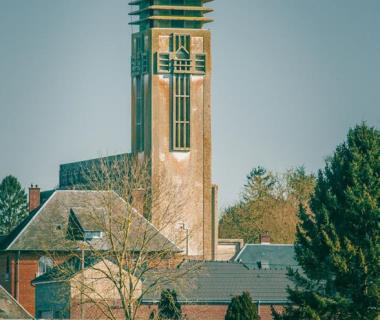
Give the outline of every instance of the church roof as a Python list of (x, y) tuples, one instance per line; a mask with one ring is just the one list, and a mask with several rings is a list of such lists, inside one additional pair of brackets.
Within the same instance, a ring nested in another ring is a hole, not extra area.
[[(129, 214), (131, 219), (131, 228), (128, 235), (130, 240), (129, 244), (131, 250), (138, 250), (142, 248), (142, 237), (148, 235), (154, 239), (145, 250), (159, 251), (163, 248), (177, 252), (181, 251), (178, 247), (158, 231), (154, 226), (135, 210), (130, 208), (128, 204), (120, 197), (116, 193), (109, 191), (88, 191), (60, 190), (55, 192), (41, 207), (33, 212), (8, 237), (3, 243), (3, 250), (38, 251), (60, 251), (77, 250), (83, 245), (83, 241), (72, 237), (69, 231), (72, 230), (70, 215), (74, 214), (80, 224), (75, 224), (74, 227), (78, 226), (80, 230), (105, 232), (101, 230), (105, 225), (101, 223), (102, 215), (108, 210), (107, 205), (108, 201), (112, 201), (112, 206), (113, 214), (122, 216)], [(105, 250), (109, 249), (108, 237), (102, 237), (89, 240), (92, 247)], [(99, 219), (98, 226), (94, 225), (94, 219)], [(93, 215), (89, 215), (92, 211)]]
[(92, 172), (98, 173), (102, 171), (97, 169), (106, 164), (112, 166), (112, 164), (117, 163), (123, 163), (128, 159), (132, 158), (132, 154), (128, 153), (121, 154), (87, 160), (74, 162), (70, 163), (61, 164), (59, 172), (59, 189), (80, 189), (87, 190), (91, 188), (91, 183), (89, 183), (87, 175)]
[(0, 319), (33, 319), (33, 317), (7, 292), (5, 288), (3, 288), (0, 284)]

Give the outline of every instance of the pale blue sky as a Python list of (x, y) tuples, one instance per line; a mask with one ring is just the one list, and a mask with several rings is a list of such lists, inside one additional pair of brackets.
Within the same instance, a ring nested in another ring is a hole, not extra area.
[[(220, 187), (221, 204), (225, 205), (237, 199), (247, 173), (253, 167), (259, 165), (277, 171), (304, 164), (309, 171), (314, 171), (323, 166), (324, 160), (344, 138), (349, 127), (364, 120), (380, 128), (380, 0), (216, 0), (208, 5), (215, 9), (215, 22), (209, 25), (213, 33), (213, 179)], [(131, 29), (128, 25), (128, 0), (0, 0), (0, 179), (9, 173), (17, 176), (26, 188), (32, 181), (45, 189), (54, 187), (58, 181), (58, 166), (62, 163), (91, 158), (101, 155), (130, 151), (130, 45)]]

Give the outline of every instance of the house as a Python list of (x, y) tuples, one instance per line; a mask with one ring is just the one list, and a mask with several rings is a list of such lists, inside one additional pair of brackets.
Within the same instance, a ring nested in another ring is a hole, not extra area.
[[(48, 271), (56, 264), (64, 261), (70, 256), (81, 251), (106, 250), (113, 250), (105, 233), (106, 224), (102, 224), (103, 216), (108, 216), (110, 208), (108, 204), (112, 203), (112, 215), (114, 219), (126, 217), (130, 218), (129, 244), (134, 244), (129, 250), (138, 250), (141, 245), (140, 237), (148, 235), (151, 240), (147, 246), (152, 252), (165, 250), (175, 253), (181, 252), (180, 248), (164, 236), (149, 222), (114, 192), (66, 190), (57, 190), (40, 206), (32, 211), (26, 220), (17, 227), (2, 243), (2, 249), (0, 253), (0, 283), (30, 314), (35, 314), (35, 289), (32, 285), (32, 280)], [(114, 223), (116, 228), (118, 223)]]
[(29, 313), (13, 298), (6, 289), (1, 286), (0, 287), (0, 319), (26, 319), (30, 320), (34, 317)]
[[(253, 300), (257, 305), (261, 320), (272, 320), (271, 310), (272, 306), (280, 311), (288, 302), (286, 288), (292, 284), (287, 277), (287, 270), (285, 266), (276, 268), (250, 267), (242, 263), (235, 262), (199, 261), (186, 261), (177, 268), (170, 271), (182, 274), (180, 281), (169, 284), (165, 288), (175, 289), (183, 312), (189, 320), (200, 320), (204, 319), (223, 320), (232, 297), (239, 295), (246, 291), (250, 293)], [(96, 310), (102, 305), (96, 302), (96, 299), (83, 304), (82, 314), (78, 302), (78, 291), (74, 289), (77, 284), (75, 277), (81, 276), (85, 278), (98, 279), (98, 277), (90, 274), (99, 269), (102, 262), (86, 261), (83, 275), (79, 275), (80, 268), (78, 263), (75, 271), (64, 277), (57, 276), (54, 270), (33, 280), (33, 284), (36, 288), (36, 303), (37, 317), (42, 317), (48, 315), (53, 315), (57, 318), (65, 318), (78, 319), (84, 315), (88, 318), (102, 318), (102, 314)], [(163, 287), (158, 290), (147, 291), (141, 298), (142, 305), (139, 310), (137, 319), (147, 319), (152, 310), (157, 310), (157, 305), (160, 299), (160, 294)], [(140, 281), (141, 290), (145, 291), (156, 278), (155, 272), (151, 272)], [(121, 311), (118, 293), (114, 294), (111, 285), (108, 290), (114, 299), (113, 312), (115, 317)], [(101, 277), (96, 287), (103, 291), (106, 285)], [(192, 270), (189, 272), (181, 272), (184, 270)]]
[[(286, 244), (271, 244), (269, 235), (261, 235), (261, 244), (246, 244), (233, 261), (207, 261), (185, 260), (169, 272), (180, 274), (177, 281), (149, 290), (151, 284), (162, 270), (152, 270), (138, 280), (140, 290), (136, 291), (137, 294), (142, 293), (141, 300), (142, 305), (139, 309), (137, 319), (147, 319), (152, 311), (156, 311), (162, 289), (175, 289), (183, 312), (189, 320), (200, 320), (204, 319), (223, 320), (232, 297), (248, 292), (257, 306), (261, 320), (272, 320), (272, 307), (280, 312), (288, 302), (287, 288), (292, 287), (292, 283), (287, 276), (288, 268), (299, 268), (295, 258), (294, 246)], [(76, 283), (75, 279), (81, 270), (80, 264), (76, 263), (73, 271), (62, 278), (59, 273), (59, 265), (47, 273), (33, 280), (33, 284), (36, 288), (36, 308), (38, 317), (48, 314), (63, 315), (78, 320), (83, 312), (90, 316), (102, 318), (96, 310), (98, 307), (96, 301), (89, 301), (80, 314), (78, 298), (73, 295)], [(95, 259), (87, 258), (83, 268), (84, 277), (88, 278), (90, 273), (100, 269), (100, 266), (92, 267), (100, 262)], [(114, 294), (114, 313), (121, 312), (118, 294)], [(62, 294), (62, 287), (66, 288), (67, 294)], [(100, 280), (99, 290), (105, 286)], [(93, 273), (91, 279), (98, 279)], [(110, 286), (107, 291), (114, 292)], [(59, 301), (63, 298), (65, 302)]]
[[(108, 314), (116, 317), (123, 318), (120, 300), (120, 296), (114, 284), (108, 276), (112, 274), (118, 274), (118, 266), (110, 260), (97, 257), (86, 257), (83, 262), (76, 257), (70, 259), (61, 265), (53, 268), (48, 272), (38, 277), (32, 281), (32, 285), (36, 287), (36, 317), (44, 319), (94, 319), (105, 318), (104, 314)], [(129, 277), (125, 275), (126, 282), (131, 280), (137, 288), (133, 292), (135, 300), (139, 298), (142, 292), (142, 283), (135, 277)], [(130, 287), (127, 283), (125, 287)]]

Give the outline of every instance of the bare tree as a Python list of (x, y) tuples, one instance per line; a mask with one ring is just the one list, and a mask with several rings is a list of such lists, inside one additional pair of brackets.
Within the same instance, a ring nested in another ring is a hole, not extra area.
[(261, 233), (269, 233), (273, 242), (282, 243), (293, 243), (295, 238), (296, 226), (298, 222), (297, 212), (300, 204), (307, 206), (315, 185), (315, 179), (314, 175), (306, 173), (304, 168), (300, 167), (286, 171), (285, 173), (276, 173), (268, 171), (261, 167), (256, 167), (247, 176), (247, 181), (244, 187), (240, 200), (235, 204), (225, 209), (219, 225), (219, 230), (221, 238), (242, 238), (247, 242), (257, 242)]
[[(183, 249), (187, 241), (188, 233), (181, 231), (182, 207), (186, 198), (179, 195), (186, 195), (185, 186), (175, 185), (164, 173), (155, 181), (151, 180), (149, 160), (132, 157), (111, 160), (107, 158), (100, 159), (82, 168), (79, 189), (89, 189), (93, 191), (84, 192), (79, 205), (70, 208), (67, 227), (62, 229), (65, 237), (55, 237), (60, 243), (55, 245), (66, 248), (66, 261), (62, 263), (62, 255), (56, 255), (51, 249), (46, 252), (57, 262), (55, 267), (43, 277), (56, 281), (70, 284), (72, 318), (91, 319), (101, 318), (106, 319), (122, 319), (131, 320), (138, 319), (143, 296), (159, 292), (168, 287), (180, 288), (184, 275), (195, 271), (200, 267), (195, 262), (188, 267), (176, 268), (184, 260)], [(169, 239), (162, 234), (169, 234), (173, 236)]]

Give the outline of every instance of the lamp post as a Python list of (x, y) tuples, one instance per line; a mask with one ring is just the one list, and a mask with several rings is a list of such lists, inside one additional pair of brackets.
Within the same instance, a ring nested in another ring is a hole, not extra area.
[(184, 231), (185, 231), (186, 235), (186, 256), (188, 256), (189, 252), (189, 228), (186, 228), (186, 227), (185, 223), (181, 223), (180, 225), (180, 229)]

